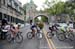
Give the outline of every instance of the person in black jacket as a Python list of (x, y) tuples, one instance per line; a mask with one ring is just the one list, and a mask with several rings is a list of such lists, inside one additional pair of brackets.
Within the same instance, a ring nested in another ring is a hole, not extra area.
[[(1, 20), (1, 30), (6, 28), (4, 27), (9, 24), (8, 23), (7, 18), (5, 18)], [(1, 39), (5, 39), (5, 34), (8, 32), (5, 32), (1, 31)]]

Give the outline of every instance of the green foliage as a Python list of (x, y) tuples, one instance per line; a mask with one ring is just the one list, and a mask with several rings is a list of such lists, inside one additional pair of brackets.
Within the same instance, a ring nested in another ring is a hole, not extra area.
[[(47, 17), (42, 15), (41, 17), (41, 21), (44, 22), (48, 22), (48, 18)], [(40, 22), (40, 21), (37, 16), (34, 20), (36, 21), (34, 22)]]
[(53, 6), (45, 10), (52, 15), (55, 15), (60, 14), (64, 12), (64, 4), (65, 6), (64, 2), (59, 2), (53, 5)]
[[(67, 2), (62, 2), (60, 1), (60, 2), (56, 3), (55, 2), (49, 2), (48, 0), (46, 0), (45, 4), (47, 5), (49, 8), (45, 9), (45, 11), (49, 13), (49, 15), (60, 15), (60, 14), (68, 14), (69, 16), (72, 16), (73, 15), (75, 19), (75, 1), (72, 2), (71, 0), (70, 2), (67, 1)], [(54, 5), (52, 5), (53, 3)], [(52, 6), (51, 6), (52, 5)]]
[[(54, 5), (47, 9), (46, 10), (47, 12), (53, 15), (65, 13), (66, 14), (73, 15), (75, 12), (75, 2), (60, 2), (62, 1), (59, 2), (55, 4), (54, 3), (56, 2), (53, 3)], [(48, 1), (46, 1), (47, 3), (48, 6)], [(50, 5), (50, 4), (49, 3), (49, 5)]]
[(75, 3), (71, 2), (66, 2), (65, 5), (65, 12), (70, 15), (73, 15), (74, 14), (75, 6), (74, 7)]
[(35, 18), (34, 20), (35, 22), (39, 22), (38, 18)]
[(42, 21), (43, 22), (48, 22), (48, 18), (44, 16), (41, 17)]

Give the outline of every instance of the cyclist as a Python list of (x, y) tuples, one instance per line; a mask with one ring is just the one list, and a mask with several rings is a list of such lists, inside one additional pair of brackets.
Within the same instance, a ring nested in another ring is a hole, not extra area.
[(10, 24), (10, 30), (12, 37), (11, 35), (13, 41), (16, 35), (17, 32), (18, 34), (20, 27), (19, 23), (16, 27), (12, 24)]
[(66, 29), (66, 31), (70, 31), (70, 27), (68, 22), (67, 24)]
[(30, 20), (30, 25), (32, 25), (32, 20)]
[(64, 32), (69, 31), (70, 27), (69, 28), (69, 23), (68, 23), (65, 25), (61, 26), (60, 30), (61, 28), (61, 32), (62, 30)]
[(59, 24), (55, 24), (50, 27), (49, 28), (49, 29), (51, 32), (56, 30), (58, 25)]
[(16, 33), (20, 32), (20, 30), (19, 30), (21, 25), (19, 23), (16, 28), (15, 26)]
[(36, 23), (36, 26), (37, 32), (41, 30), (39, 26), (38, 27), (39, 23)]
[(31, 19), (30, 21), (30, 29), (32, 30), (33, 36), (34, 36), (37, 31), (39, 31), (38, 23), (33, 23)]
[(32, 24), (31, 27), (31, 31), (32, 29), (33, 36), (35, 36), (36, 28), (36, 24)]
[(56, 27), (59, 26), (59, 25), (55, 23), (54, 25), (53, 23), (53, 25), (49, 27), (49, 32), (53, 35), (54, 35), (53, 31), (57, 32), (55, 31), (59, 29)]

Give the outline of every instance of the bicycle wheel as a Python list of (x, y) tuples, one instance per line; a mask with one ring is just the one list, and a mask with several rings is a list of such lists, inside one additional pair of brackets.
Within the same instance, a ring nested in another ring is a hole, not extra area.
[(41, 33), (36, 33), (36, 38), (38, 39), (42, 39), (43, 38), (43, 34)]
[(69, 33), (68, 36), (71, 41), (73, 41), (75, 38), (74, 39), (74, 34), (73, 33)]
[(63, 33), (61, 33), (57, 35), (58, 40), (63, 41), (66, 39), (65, 36), (65, 34)]
[(28, 32), (27, 34), (27, 38), (30, 39), (32, 39), (33, 35), (32, 36), (32, 32)]
[(9, 43), (12, 39), (11, 34), (7, 34), (9, 35), (6, 35), (6, 39)]
[(23, 36), (21, 35), (17, 35), (15, 38), (15, 40), (17, 43), (21, 43), (23, 40)]
[(49, 39), (53, 37), (55, 35), (50, 32), (47, 32), (47, 38)]

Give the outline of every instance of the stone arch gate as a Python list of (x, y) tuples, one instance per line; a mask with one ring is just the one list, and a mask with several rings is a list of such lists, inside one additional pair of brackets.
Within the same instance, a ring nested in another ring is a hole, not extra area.
[(33, 22), (35, 18), (41, 16), (42, 16), (46, 17), (48, 22), (49, 22), (49, 17), (47, 13), (36, 13), (34, 17), (33, 18)]
[(51, 23), (56, 22), (56, 16), (52, 16), (47, 13), (43, 13), (39, 12), (38, 13), (37, 12), (33, 18), (33, 20), (37, 17), (41, 15), (47, 17), (48, 18), (48, 22)]
[(34, 19), (39, 16), (42, 15), (48, 18), (48, 21), (49, 23), (54, 22), (56, 21), (56, 17), (54, 16), (48, 15), (48, 13), (37, 12), (30, 14), (33, 16), (29, 16), (31, 17), (27, 20), (30, 21), (28, 20), (33, 20), (34, 23)]

